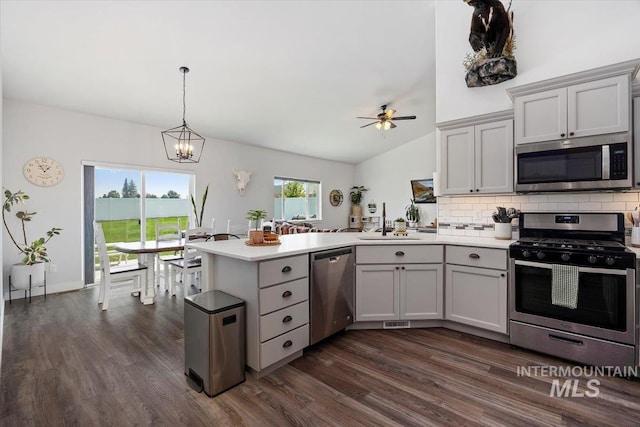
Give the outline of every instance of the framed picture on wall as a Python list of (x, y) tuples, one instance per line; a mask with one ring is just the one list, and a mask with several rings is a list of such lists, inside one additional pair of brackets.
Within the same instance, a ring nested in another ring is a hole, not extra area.
[(420, 179), (418, 180), (411, 180), (412, 192), (415, 203), (436, 203), (437, 199), (434, 195), (434, 188), (433, 179)]

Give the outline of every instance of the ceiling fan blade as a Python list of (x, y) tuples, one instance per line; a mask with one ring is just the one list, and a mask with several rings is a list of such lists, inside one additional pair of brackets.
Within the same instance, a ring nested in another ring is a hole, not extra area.
[(363, 119), (378, 120), (378, 118), (374, 117), (355, 117), (358, 119)]
[(385, 116), (388, 118), (392, 118), (391, 117), (396, 111), (397, 110), (390, 109), (385, 112)]
[(411, 120), (416, 119), (416, 116), (402, 116), (400, 117), (393, 117), (389, 119), (391, 120)]
[(391, 130), (392, 129), (396, 127), (397, 127), (393, 122), (389, 121), (390, 125)]
[(363, 126), (360, 127), (362, 128), (378, 123), (378, 121), (377, 121), (370, 123)]

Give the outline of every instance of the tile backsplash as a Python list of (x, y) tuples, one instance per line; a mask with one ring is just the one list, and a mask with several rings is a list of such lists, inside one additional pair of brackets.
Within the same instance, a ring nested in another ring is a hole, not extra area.
[[(624, 212), (633, 210), (640, 205), (640, 192), (601, 192), (599, 193), (566, 193), (519, 195), (467, 196), (438, 196), (438, 223), (444, 225), (438, 229), (439, 234), (480, 235), (489, 234), (488, 226), (493, 226), (492, 214), (496, 211), (497, 206), (508, 208), (512, 207), (524, 212), (538, 211), (543, 212)], [(627, 223), (625, 218), (625, 228), (631, 228), (631, 224)]]

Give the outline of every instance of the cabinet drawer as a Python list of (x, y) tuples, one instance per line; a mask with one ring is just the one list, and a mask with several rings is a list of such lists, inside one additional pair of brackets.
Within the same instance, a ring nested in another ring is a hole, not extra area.
[(381, 245), (379, 246), (357, 246), (356, 253), (356, 264), (386, 264), (409, 263), (443, 263), (443, 246), (439, 245)]
[(264, 343), (260, 344), (260, 369), (263, 369), (308, 346), (309, 342), (309, 325), (306, 324), (301, 327), (272, 339)]
[(454, 246), (447, 246), (446, 251), (446, 263), (451, 264), (464, 265), (477, 267), (503, 270), (507, 270), (507, 251), (502, 249), (495, 249), (474, 247)]
[(259, 287), (265, 287), (276, 284), (308, 276), (309, 263), (308, 259), (308, 255), (303, 255), (284, 258), (261, 262), (259, 266)]
[(308, 300), (309, 292), (308, 278), (304, 278), (259, 290), (260, 306), (260, 314), (262, 315)]
[(263, 342), (282, 334), (297, 328), (309, 322), (309, 308), (308, 301), (303, 302), (277, 311), (261, 317), (260, 322), (260, 341)]

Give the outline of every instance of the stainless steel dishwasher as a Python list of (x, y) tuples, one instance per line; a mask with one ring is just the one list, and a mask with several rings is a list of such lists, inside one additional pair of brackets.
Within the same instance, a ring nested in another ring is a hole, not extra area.
[(310, 255), (311, 282), (310, 287), (310, 321), (311, 329), (310, 344), (313, 344), (345, 328), (353, 322), (354, 294), (354, 281), (355, 273), (353, 248), (349, 247), (312, 253)]

